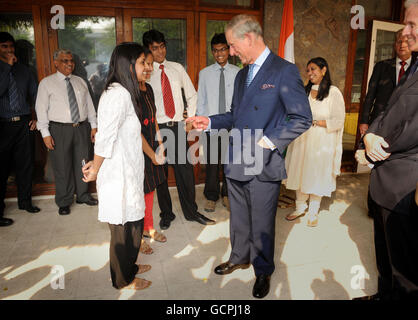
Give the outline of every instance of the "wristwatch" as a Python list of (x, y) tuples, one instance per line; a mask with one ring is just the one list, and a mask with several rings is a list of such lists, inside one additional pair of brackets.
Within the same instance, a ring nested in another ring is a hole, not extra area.
[(317, 125), (318, 121), (317, 120), (313, 120), (313, 122), (312, 126), (316, 127), (315, 126)]

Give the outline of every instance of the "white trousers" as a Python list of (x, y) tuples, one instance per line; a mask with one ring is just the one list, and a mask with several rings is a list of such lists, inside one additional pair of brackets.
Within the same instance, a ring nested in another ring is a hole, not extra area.
[(309, 205), (308, 214), (313, 215), (319, 214), (318, 213), (322, 197), (312, 194), (306, 194), (298, 190), (296, 190), (296, 202), (295, 200), (296, 207), (296, 211), (300, 213), (303, 213), (308, 207), (307, 201), (309, 200)]

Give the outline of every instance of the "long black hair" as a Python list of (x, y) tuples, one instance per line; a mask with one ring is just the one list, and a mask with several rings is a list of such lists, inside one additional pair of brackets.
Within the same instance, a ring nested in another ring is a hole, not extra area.
[(135, 42), (125, 42), (116, 46), (113, 51), (110, 59), (108, 76), (105, 85), (106, 91), (113, 82), (117, 82), (129, 91), (134, 108), (139, 120), (142, 121), (142, 109), (140, 103), (140, 99), (139, 82), (136, 75), (135, 67), (136, 61), (144, 52), (144, 48), (139, 44)]
[[(322, 57), (318, 57), (312, 59), (308, 61), (307, 66), (312, 63), (318, 66), (321, 71), (325, 66), (326, 68), (326, 72), (322, 80), (319, 85), (318, 93), (316, 99), (317, 100), (321, 101), (329, 95), (329, 91), (332, 84), (330, 73), (327, 61), (323, 58)], [(306, 86), (305, 87), (305, 91), (308, 96), (310, 92), (313, 85), (313, 83), (309, 80)]]

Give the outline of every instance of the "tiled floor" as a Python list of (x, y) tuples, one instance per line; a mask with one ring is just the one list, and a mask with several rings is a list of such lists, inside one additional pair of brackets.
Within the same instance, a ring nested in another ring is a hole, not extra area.
[[(251, 292), (255, 278), (253, 269), (239, 270), (227, 276), (218, 276), (212, 272), (216, 265), (228, 259), (230, 251), (229, 236), (229, 214), (218, 200), (216, 213), (204, 214), (217, 221), (216, 225), (206, 227), (194, 222), (187, 222), (181, 212), (176, 189), (171, 189), (176, 218), (169, 229), (164, 232), (168, 239), (167, 243), (150, 242), (155, 252), (151, 255), (139, 255), (138, 262), (152, 265), (152, 269), (141, 276), (153, 282), (150, 288), (141, 291), (117, 290), (111, 286), (108, 260), (109, 236), (108, 225), (97, 221), (97, 207), (74, 204), (70, 216), (59, 216), (53, 199), (34, 199), (34, 203), (43, 210), (35, 215), (18, 210), (16, 201), (7, 202), (5, 216), (16, 220), (12, 226), (0, 229), (0, 299), (178, 299), (182, 300), (239, 299), (253, 299)], [(377, 278), (375, 263), (372, 220), (367, 217), (366, 202), (368, 174), (346, 174), (338, 178), (338, 188), (333, 197), (322, 201), (318, 228), (306, 227), (306, 216), (295, 222), (287, 222), (283, 217), (293, 209), (278, 209), (276, 223), (276, 270), (272, 277), (270, 294), (264, 299), (350, 299), (357, 296), (375, 293)], [(203, 214), (203, 185), (198, 185), (196, 190), (198, 206)], [(154, 201), (154, 223), (158, 228), (159, 218), (158, 202)], [(58, 284), (64, 285), (62, 290)]]

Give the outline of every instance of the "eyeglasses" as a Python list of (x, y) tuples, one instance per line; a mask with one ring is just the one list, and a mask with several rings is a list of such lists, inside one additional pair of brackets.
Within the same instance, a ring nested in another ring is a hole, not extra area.
[(59, 59), (59, 61), (65, 64), (71, 63), (72, 65), (74, 62), (74, 60), (72, 59)]
[(212, 52), (215, 54), (217, 53), (221, 53), (222, 51), (222, 53), (228, 50), (230, 48), (226, 47), (222, 47), (224, 48), (218, 49), (212, 48)]
[(155, 51), (159, 49), (161, 49), (161, 50), (166, 48), (166, 47), (165, 43), (161, 43), (160, 45), (152, 46), (151, 47), (151, 51)]

